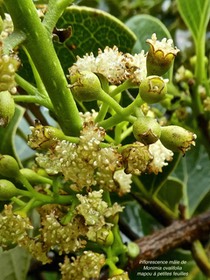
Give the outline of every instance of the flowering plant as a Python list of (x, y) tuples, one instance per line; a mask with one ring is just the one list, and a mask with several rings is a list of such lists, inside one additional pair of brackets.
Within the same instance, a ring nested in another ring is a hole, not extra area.
[[(124, 1), (120, 4), (121, 20), (113, 16), (111, 6), (109, 14), (97, 8), (84, 7), (69, 0), (34, 1), (30, 0), (0, 0), (0, 21), (0, 172), (0, 245), (2, 249), (0, 259), (15, 258), (19, 265), (15, 269), (9, 260), (6, 266), (0, 266), (4, 280), (7, 276), (7, 272), (12, 269), (12, 279), (38, 279), (42, 274), (43, 279), (128, 279), (136, 279), (136, 275), (145, 275), (145, 268), (140, 264), (158, 259), (163, 254), (165, 259), (180, 259), (191, 262), (190, 268), (181, 267), (181, 274), (162, 274), (171, 277), (191, 275), (203, 275), (210, 276), (210, 264), (208, 258), (209, 239), (206, 235), (210, 228), (210, 215), (208, 211), (209, 179), (207, 175), (209, 171), (210, 115), (210, 88), (205, 54), (210, 51), (204, 47), (210, 11), (210, 3), (206, 0), (193, 0), (189, 6), (184, 0), (173, 1), (177, 8), (177, 13), (192, 33), (196, 57), (186, 57), (186, 62), (174, 58), (183, 56), (181, 47), (176, 47), (169, 32), (163, 24), (153, 16), (134, 16), (127, 20), (123, 10)], [(108, 9), (108, 1), (98, 1), (98, 5)], [(188, 245), (181, 253), (173, 250)], [(194, 15), (195, 6), (200, 14), (200, 18)], [(132, 14), (137, 9), (127, 4)], [(144, 24), (151, 28), (152, 32), (143, 29)]]

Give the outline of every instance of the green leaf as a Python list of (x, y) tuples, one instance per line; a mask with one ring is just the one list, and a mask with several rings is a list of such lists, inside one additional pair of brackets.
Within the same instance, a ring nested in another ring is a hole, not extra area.
[(0, 145), (0, 153), (3, 154), (7, 154), (13, 156), (17, 159), (18, 159), (18, 157), (15, 148), (15, 139), (16, 131), (18, 127), (19, 123), (22, 118), (24, 113), (24, 109), (22, 107), (18, 106), (16, 106), (15, 113), (10, 123), (9, 124), (6, 128), (0, 128), (0, 140), (1, 138)]
[(67, 8), (58, 22), (56, 28), (68, 28), (70, 25), (72, 29), (72, 35), (62, 43), (60, 42), (54, 42), (60, 60), (65, 72), (76, 60), (76, 56), (82, 56), (88, 53), (92, 52), (96, 55), (98, 51), (98, 48), (104, 49), (107, 46), (113, 47), (115, 44), (122, 52), (131, 52), (131, 51), (136, 40), (135, 34), (119, 20), (107, 13), (97, 9), (84, 7), (72, 6)]
[(168, 176), (173, 172), (177, 165), (180, 159), (180, 154), (176, 153), (175, 153), (172, 161), (168, 163), (168, 165), (163, 167), (161, 172), (156, 175), (157, 174), (142, 174), (141, 176), (141, 180), (144, 185), (150, 193), (154, 193), (158, 192), (158, 189), (162, 189), (161, 188), (167, 180)]
[(205, 150), (203, 146), (202, 146), (197, 143), (197, 146), (186, 153), (185, 157), (183, 157), (178, 166), (174, 174), (187, 186), (187, 191), (189, 203), (189, 210), (191, 215), (192, 215), (200, 203), (208, 193), (210, 190), (210, 163), (208, 155)]
[(131, 201), (131, 202), (126, 203), (125, 208), (122, 214), (121, 213), (121, 217), (131, 230), (139, 236), (139, 237), (144, 236), (150, 234), (156, 230), (156, 229), (161, 227), (159, 223), (149, 214), (135, 201)]
[(188, 1), (184, 0), (177, 0), (178, 8), (179, 12), (181, 15), (187, 26), (191, 32), (193, 36), (195, 41), (199, 38), (203, 37), (202, 33), (203, 34), (205, 34), (207, 25), (210, 18), (210, 1), (208, 0), (192, 0)]
[(3, 280), (22, 280), (26, 279), (26, 276), (29, 268), (30, 262), (30, 258), (29, 254), (25, 251), (25, 249), (19, 247), (15, 247), (15, 248), (0, 253), (0, 270), (1, 274), (0, 279)]
[(183, 195), (183, 183), (179, 180), (176, 178), (170, 177), (163, 185), (158, 193), (158, 198), (174, 212), (178, 215), (178, 207), (181, 199)]
[(158, 39), (160, 40), (163, 38), (171, 38), (171, 36), (168, 30), (164, 24), (158, 19), (152, 16), (148, 15), (138, 15), (131, 17), (125, 24), (134, 32), (137, 37), (137, 41), (134, 47), (133, 52), (136, 53), (140, 52), (142, 50), (148, 51), (149, 47), (150, 46), (146, 43), (146, 39), (149, 39), (153, 33), (156, 33)]

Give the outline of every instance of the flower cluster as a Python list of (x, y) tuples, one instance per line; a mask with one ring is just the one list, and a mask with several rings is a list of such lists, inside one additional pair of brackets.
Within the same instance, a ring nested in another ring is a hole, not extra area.
[(60, 264), (62, 277), (62, 280), (82, 280), (95, 279), (99, 279), (100, 273), (101, 268), (104, 266), (105, 262), (105, 256), (91, 251), (84, 251), (81, 255), (76, 257), (76, 258), (73, 257), (71, 263), (68, 257), (65, 258), (64, 264)]
[(92, 52), (90, 55), (86, 54), (83, 58), (77, 57), (77, 61), (70, 69), (69, 67), (70, 76), (74, 75), (78, 72), (85, 71), (89, 71), (95, 73), (99, 73), (106, 77), (110, 84), (119, 84), (129, 79), (138, 84), (146, 77), (146, 57), (143, 51), (138, 54), (132, 55), (128, 53), (124, 54), (118, 50), (116, 46), (112, 47), (114, 48), (106, 47), (103, 52), (100, 48), (97, 54), (99, 55), (95, 57)]
[(32, 229), (33, 228), (28, 218), (27, 217), (23, 217), (17, 214), (14, 214), (12, 210), (12, 205), (6, 205), (4, 206), (4, 210), (0, 215), (0, 245), (2, 246), (6, 246), (10, 244), (21, 244), (21, 241), (25, 238), (26, 238), (28, 234), (28, 230)]
[(20, 64), (19, 60), (18, 60), (17, 56), (13, 55), (11, 55), (3, 54), (3, 44), (0, 40), (0, 91), (9, 91), (13, 94), (16, 93), (15, 73), (17, 70)]
[(58, 219), (53, 212), (45, 216), (47, 217), (42, 217), (42, 226), (41, 231), (42, 239), (44, 243), (48, 250), (52, 249), (56, 249), (60, 254), (64, 253), (67, 254), (71, 252), (74, 252), (82, 247), (83, 249), (86, 244), (86, 240), (84, 238), (86, 234), (87, 230), (84, 224), (82, 219), (78, 216), (74, 218), (71, 222), (65, 225), (61, 224)]
[(160, 172), (162, 172), (162, 168), (167, 165), (169, 160), (170, 162), (173, 158), (173, 152), (163, 146), (160, 140), (159, 140), (154, 143), (149, 145), (145, 145), (139, 142), (136, 142), (132, 144), (127, 146), (122, 152), (124, 163), (126, 167), (124, 172), (137, 175), (141, 175), (143, 173), (152, 173), (157, 174)]
[[(120, 180), (113, 179), (116, 171), (121, 170), (121, 174), (124, 179), (128, 177), (127, 183), (130, 177), (129, 175), (124, 174), (121, 154), (117, 152), (117, 149), (113, 147), (100, 147), (100, 143), (104, 140), (105, 134), (104, 129), (97, 126), (92, 122), (85, 123), (82, 132), (81, 130), (80, 140), (78, 144), (67, 142), (69, 141), (58, 141), (57, 145), (50, 150), (45, 154), (38, 154), (36, 158), (37, 163), (42, 167), (45, 168), (48, 174), (53, 174), (62, 173), (66, 181), (72, 181), (71, 188), (78, 191), (82, 190), (83, 187), (89, 188), (96, 185), (103, 189), (111, 191), (115, 191), (121, 194), (130, 191), (130, 185), (128, 184), (126, 188), (124, 183), (121, 189)], [(117, 178), (119, 179), (119, 174)]]
[(107, 234), (104, 235), (108, 235), (110, 228), (111, 230), (112, 224), (107, 222), (106, 223), (106, 219), (110, 217), (114, 217), (116, 213), (120, 212), (124, 209), (116, 203), (111, 206), (113, 207), (108, 207), (108, 205), (104, 200), (103, 202), (102, 197), (103, 191), (102, 190), (98, 191), (89, 192), (88, 195), (83, 196), (79, 194), (77, 194), (78, 200), (79, 198), (80, 203), (76, 208), (76, 212), (80, 215), (84, 217), (85, 223), (85, 224), (88, 228), (87, 236), (89, 240), (93, 241), (97, 241), (97, 237), (98, 237), (97, 233), (101, 230)]
[(13, 23), (9, 14), (5, 13), (4, 15), (5, 17), (3, 21), (2, 32), (0, 32), (0, 40), (3, 40), (8, 37), (8, 35), (12, 33), (14, 28)]
[(77, 57), (77, 60), (72, 67), (69, 68), (70, 76), (73, 76), (79, 72), (86, 71), (102, 74), (108, 80), (110, 84), (120, 84), (127, 80), (131, 80), (135, 84), (139, 84), (145, 79), (147, 75), (162, 75), (167, 72), (170, 67), (172, 63), (174, 58), (179, 51), (178, 49), (172, 46), (173, 42), (171, 38), (167, 40), (165, 37), (162, 41), (158, 41), (155, 32), (151, 38), (147, 40), (151, 47), (149, 52), (147, 54), (143, 51), (138, 54), (132, 55), (128, 53), (124, 53), (120, 52), (116, 46), (112, 47), (114, 48), (106, 47), (103, 52), (100, 48), (96, 57), (95, 57), (93, 53), (87, 54), (81, 58), (82, 57)]

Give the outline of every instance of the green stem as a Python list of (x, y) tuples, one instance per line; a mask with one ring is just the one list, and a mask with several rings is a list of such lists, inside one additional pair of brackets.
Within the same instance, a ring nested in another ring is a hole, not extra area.
[(48, 4), (48, 9), (43, 21), (43, 24), (49, 32), (50, 33), (52, 33), (53, 29), (55, 26), (58, 20), (67, 6), (68, 6), (74, 2), (74, 0), (50, 0)]
[(9, 36), (4, 40), (3, 48), (4, 52), (4, 54), (9, 54), (14, 48), (22, 43), (23, 43), (26, 38), (26, 37), (25, 33), (20, 30), (16, 30), (18, 31), (15, 31)]
[(133, 126), (130, 126), (130, 127), (126, 129), (126, 130), (121, 133), (121, 142), (132, 133), (133, 129)]
[(25, 177), (21, 174), (20, 174), (18, 178), (18, 181), (22, 183), (23, 185), (33, 196), (37, 200), (43, 201), (47, 203), (52, 203), (53, 199), (54, 198), (50, 197), (47, 195), (42, 194), (36, 191)]
[(114, 99), (104, 91), (102, 89), (101, 91), (100, 100), (101, 100), (108, 105), (113, 109), (116, 110), (114, 111), (120, 115), (123, 115), (123, 109), (124, 111), (123, 107), (120, 106), (115, 99)]
[(81, 121), (77, 107), (70, 90), (64, 73), (59, 60), (54, 49), (51, 36), (41, 22), (37, 14), (35, 6), (31, 0), (7, 0), (5, 4), (13, 20), (15, 30), (24, 32), (26, 37), (24, 42), (24, 46), (29, 54), (39, 74), (53, 105), (59, 123), (65, 134), (78, 136), (81, 128)]
[(16, 83), (30, 95), (34, 96), (39, 95), (37, 88), (36, 88), (30, 83), (16, 73), (15, 75), (15, 79)]
[(107, 103), (102, 103), (100, 110), (96, 118), (95, 117), (95, 122), (98, 123), (102, 121), (102, 119), (103, 121), (107, 113), (109, 106)]
[(53, 110), (53, 108), (49, 102), (48, 104), (48, 101), (39, 97), (40, 96), (36, 96), (22, 95), (14, 95), (13, 98), (15, 102), (33, 103), (35, 103), (45, 107), (49, 109), (49, 110)]
[(126, 80), (125, 82), (121, 84), (116, 88), (112, 91), (110, 92), (110, 96), (114, 97), (116, 95), (126, 90), (127, 89), (131, 88), (135, 88), (137, 86), (134, 86), (132, 82), (130, 80)]
[(197, 240), (193, 242), (191, 251), (194, 259), (196, 262), (198, 266), (204, 274), (208, 277), (210, 277), (210, 262), (208, 257), (203, 246), (199, 240)]
[(136, 117), (132, 116), (133, 113), (136, 112), (136, 108), (140, 107), (144, 102), (139, 95), (138, 95), (134, 101), (129, 105), (125, 108), (122, 108), (119, 113), (107, 119), (100, 122), (99, 121), (99, 125), (107, 129), (114, 126), (122, 121), (126, 120), (132, 123), (136, 120)]

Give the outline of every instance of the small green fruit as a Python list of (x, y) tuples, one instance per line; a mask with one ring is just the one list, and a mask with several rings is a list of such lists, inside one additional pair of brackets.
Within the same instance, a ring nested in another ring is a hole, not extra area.
[(17, 195), (18, 195), (18, 190), (13, 183), (7, 180), (3, 179), (1, 179), (0, 182), (0, 199), (1, 201), (5, 200), (9, 200), (13, 197)]
[(191, 145), (195, 145), (195, 140), (197, 137), (195, 134), (181, 127), (175, 125), (171, 125), (169, 126), (161, 127), (161, 135), (160, 139), (163, 145), (174, 152), (182, 152), (184, 155), (186, 151), (190, 149)]
[(161, 128), (159, 124), (156, 119), (153, 119), (155, 118), (144, 116), (146, 117), (141, 117), (136, 120), (133, 125), (133, 134), (137, 141), (139, 141), (144, 144), (147, 145), (154, 143), (160, 138), (161, 132)]
[(163, 100), (166, 96), (167, 91), (167, 87), (165, 81), (161, 77), (157, 76), (149, 76), (143, 80), (140, 85), (139, 89), (140, 95), (143, 100), (149, 104), (152, 104), (157, 103)]
[(109, 230), (102, 228), (101, 230), (97, 231), (96, 236), (97, 236), (96, 241), (99, 244), (103, 246), (106, 246), (107, 247), (112, 245), (114, 240), (114, 236), (111, 230)]
[(135, 258), (139, 255), (140, 251), (140, 250), (139, 246), (135, 243), (133, 242), (129, 242), (131, 243), (128, 243), (127, 247), (128, 253), (127, 251), (128, 256), (129, 256), (134, 259)]
[(12, 118), (15, 112), (15, 103), (11, 95), (8, 91), (1, 91), (0, 94), (0, 127), (5, 127), (8, 125)]
[(12, 156), (8, 155), (0, 155), (0, 174), (3, 176), (11, 178), (15, 178), (17, 179), (20, 175), (19, 167), (17, 162)]
[(96, 74), (93, 73), (88, 71), (81, 71), (72, 76), (70, 76), (71, 84), (72, 82), (71, 89), (71, 90), (73, 94), (78, 101), (82, 101), (86, 102), (96, 100), (100, 100), (100, 95), (102, 90), (100, 81)]

